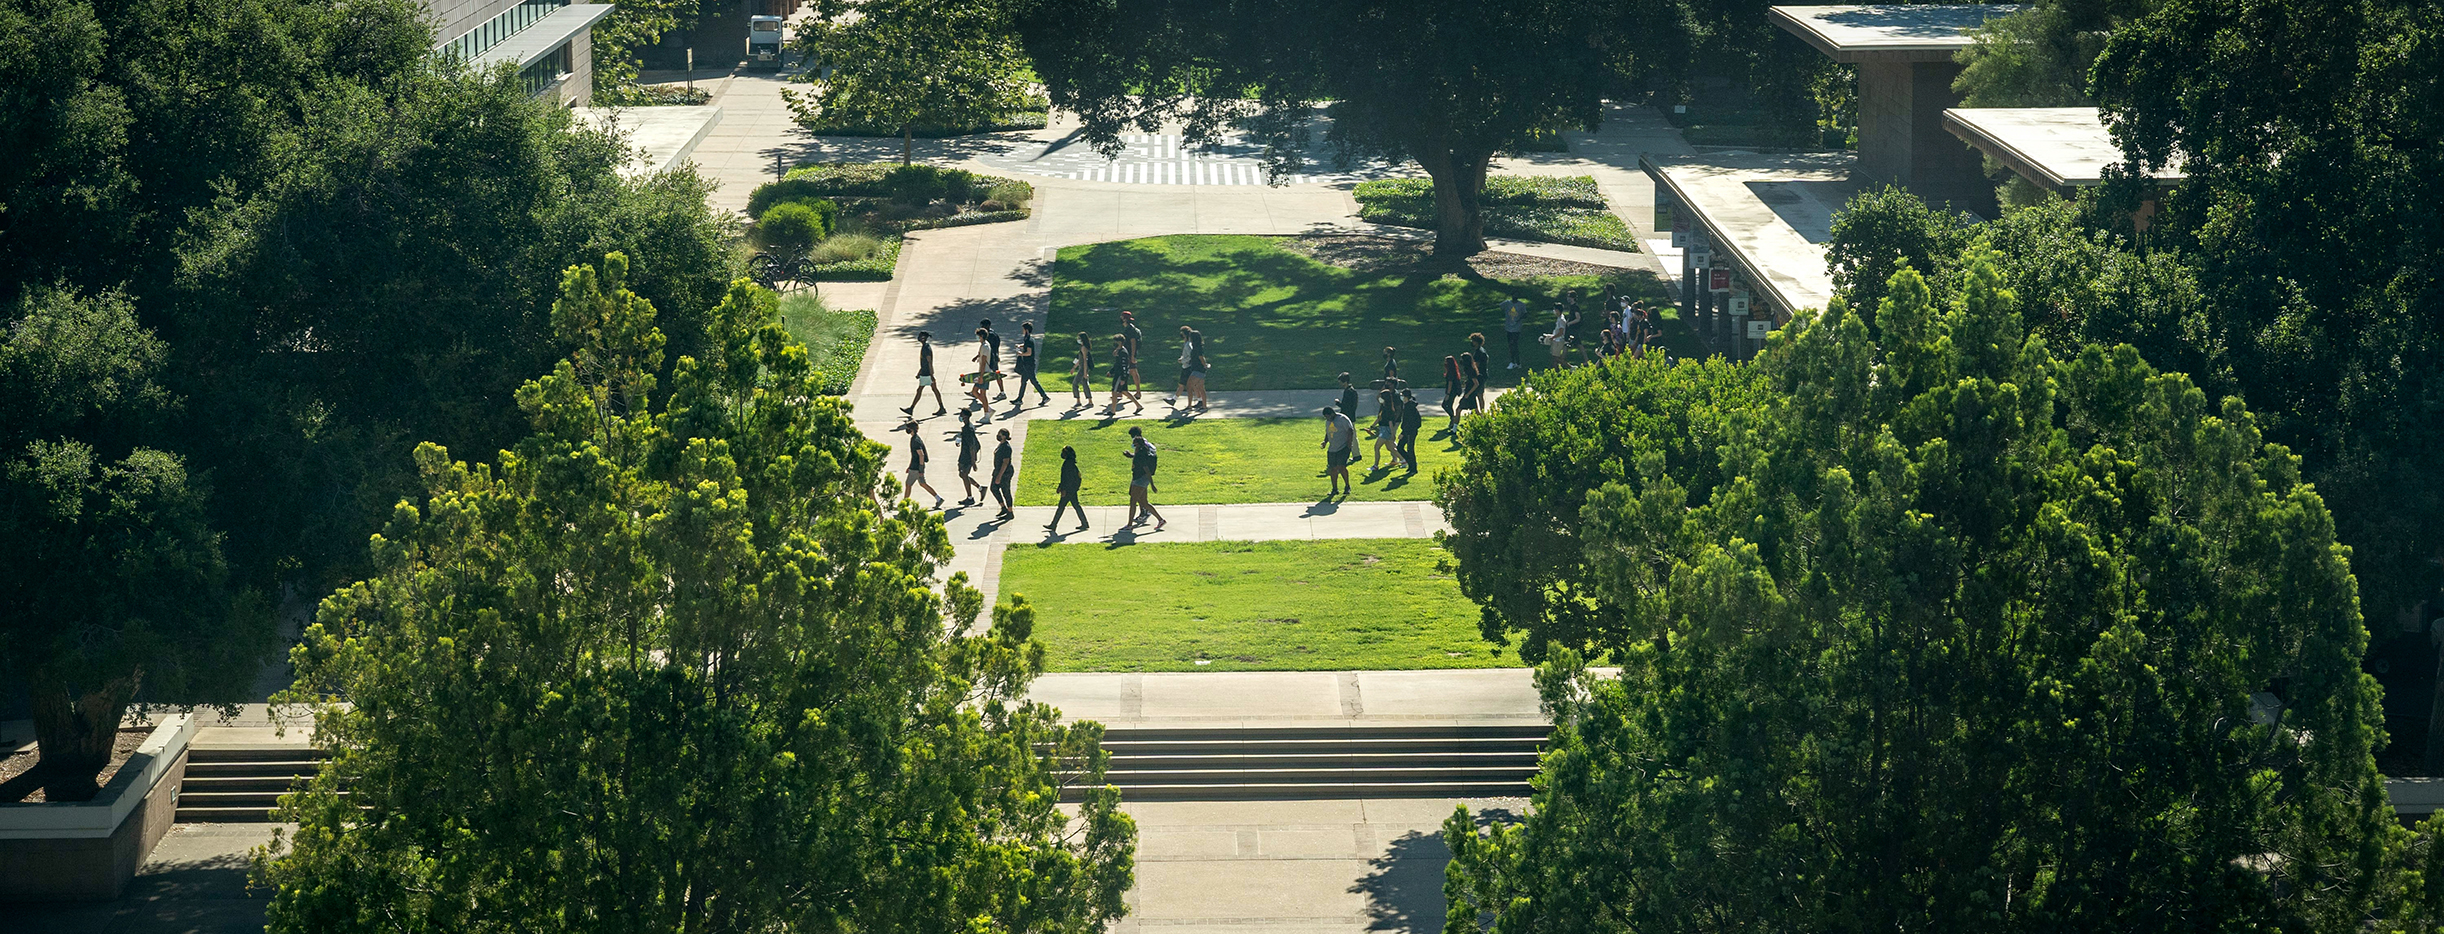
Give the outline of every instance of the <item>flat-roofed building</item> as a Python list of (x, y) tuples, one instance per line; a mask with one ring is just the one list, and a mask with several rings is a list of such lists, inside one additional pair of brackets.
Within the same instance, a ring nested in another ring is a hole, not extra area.
[(1952, 84), (1962, 71), (1953, 56), (1972, 44), (1971, 31), (1989, 20), (2018, 10), (2017, 5), (1886, 5), (1774, 6), (1768, 12), (1773, 21), (1836, 61), (1854, 66), (1858, 75), (1857, 178), (1863, 182), (1899, 184), (1926, 199), (1991, 217), (1995, 211), (1994, 193), (1976, 154), (1943, 129), (1942, 112), (1962, 101)]
[(435, 53), (455, 57), (478, 69), (490, 69), (505, 63), (517, 68), (528, 93), (577, 107), (590, 101), (593, 72), (591, 57), (591, 29), (616, 9), (611, 3), (570, 3), (564, 0), (426, 0), (437, 24)]

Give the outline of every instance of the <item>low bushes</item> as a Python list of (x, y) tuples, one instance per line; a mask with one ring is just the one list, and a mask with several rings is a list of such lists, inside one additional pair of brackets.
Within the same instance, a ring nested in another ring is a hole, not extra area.
[(595, 91), (592, 105), (602, 107), (673, 106), (690, 106), (708, 104), (711, 98), (710, 90), (679, 85), (645, 85), (627, 83)]
[[(1034, 130), (1045, 128), (1049, 122), (1048, 102), (1039, 102), (1036, 109), (1007, 112), (995, 121), (982, 125), (952, 126), (922, 124), (912, 127), (906, 135), (930, 139), (990, 132)], [(886, 127), (875, 125), (801, 121), (801, 125), (816, 136), (884, 137), (897, 138), (904, 135), (898, 126)]]
[(818, 281), (879, 281), (891, 277), (902, 236), (909, 231), (1025, 219), (1033, 187), (1020, 180), (979, 175), (961, 169), (889, 163), (834, 163), (797, 168), (778, 181), (759, 186), (749, 197), (747, 213), (757, 219), (756, 241), (778, 250), (782, 241), (769, 232), (774, 215), (793, 205), (805, 205), (820, 214), (826, 237), (786, 241), (815, 259)]
[(789, 253), (804, 253), (831, 234), (836, 207), (827, 200), (791, 201), (772, 206), (757, 221), (754, 232), (757, 242), (768, 249)]
[[(1484, 197), (1485, 233), (1490, 236), (1630, 251), (1638, 249), (1634, 235), (1620, 218), (1611, 213), (1591, 177), (1531, 177), (1503, 176), (1488, 178)], [(1360, 183), (1352, 193), (1361, 206), (1361, 218), (1372, 223), (1433, 229), (1436, 215), (1432, 182), (1426, 179), (1391, 179)]]
[(784, 329), (807, 348), (809, 362), (821, 391), (831, 395), (843, 395), (847, 392), (877, 325), (877, 313), (871, 310), (830, 310), (816, 292), (800, 291), (781, 299), (781, 319)]

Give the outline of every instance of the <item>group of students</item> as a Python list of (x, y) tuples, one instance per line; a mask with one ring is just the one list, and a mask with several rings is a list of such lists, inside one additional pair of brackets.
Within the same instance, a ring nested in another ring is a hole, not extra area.
[[(1038, 366), (1042, 347), (1031, 322), (1022, 322), (1012, 351), (1013, 373), (1004, 373), (1001, 367), (1002, 340), (991, 319), (982, 319), (976, 331), (977, 349), (974, 359), (975, 371), (961, 375), (960, 381), (968, 386), (967, 395), (973, 404), (962, 406), (962, 418), (976, 411), (984, 423), (992, 421), (991, 403), (1008, 398), (1005, 388), (1006, 380), (1013, 374), (1019, 379), (1018, 397), (1011, 414), (1025, 407), (1025, 394), (1032, 387), (1039, 397), (1038, 405), (1050, 405), (1050, 397), (1040, 382)], [(914, 418), (915, 407), (930, 389), (938, 403), (935, 415), (946, 414), (947, 410), (936, 379), (934, 354), (931, 331), (920, 331), (917, 335), (919, 350), (916, 394), (910, 405), (900, 411)], [(994, 394), (988, 400), (986, 392), (989, 385)]]
[[(1583, 322), (1582, 304), (1576, 289), (1565, 291), (1553, 304), (1554, 322), (1549, 331), (1538, 336), (1538, 341), (1546, 347), (1555, 368), (1566, 367), (1573, 350), (1586, 354), (1590, 360), (1620, 356), (1643, 357), (1651, 345), (1660, 338), (1660, 319), (1643, 301), (1626, 298), (1607, 285), (1593, 303), (1605, 314), (1605, 324), (1598, 334), (1599, 346), (1593, 350), (1581, 350), (1575, 329)], [(1516, 296), (1502, 303), (1509, 354), (1508, 368), (1515, 369), (1522, 365), (1519, 358), (1527, 303)]]
[[(1119, 311), (1120, 330), (1109, 337), (1112, 353), (1108, 371), (1111, 385), (1109, 401), (1101, 414), (1114, 416), (1125, 399), (1136, 412), (1142, 412), (1143, 382), (1141, 368), (1143, 332), (1131, 311)], [(1185, 324), (1181, 328), (1180, 374), (1173, 394), (1164, 401), (1177, 409), (1185, 399), (1187, 410), (1203, 413), (1207, 405), (1206, 379), (1210, 369), (1203, 333)], [(1082, 332), (1077, 335), (1078, 346), (1071, 378), (1073, 409), (1094, 407), (1095, 348), (1092, 336)]]

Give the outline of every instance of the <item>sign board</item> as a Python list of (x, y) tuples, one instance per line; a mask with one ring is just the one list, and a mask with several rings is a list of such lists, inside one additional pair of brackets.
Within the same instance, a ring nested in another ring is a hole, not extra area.
[(1729, 293), (1727, 304), (1728, 314), (1737, 317), (1746, 317), (1750, 312), (1750, 293), (1745, 290), (1735, 289)]
[[(1685, 212), (1671, 211), (1660, 205), (1657, 209), (1658, 229), (1662, 228), (1667, 222), (1672, 233), (1672, 246), (1677, 249), (1689, 249), (1695, 246), (1697, 238), (1693, 235), (1691, 219)], [(1668, 222), (1665, 216), (1668, 210), (1669, 215)]]
[(1700, 244), (1689, 247), (1687, 255), (1691, 267), (1702, 270), (1708, 268), (1711, 262), (1711, 252), (1706, 246)]
[(1676, 230), (1676, 203), (1669, 191), (1658, 185), (1654, 203), (1653, 230)]
[(1708, 286), (1709, 290), (1715, 292), (1727, 292), (1731, 290), (1732, 278), (1732, 270), (1726, 265), (1715, 265), (1709, 269)]
[(1768, 338), (1773, 328), (1772, 322), (1764, 319), (1754, 319), (1747, 322), (1746, 327), (1746, 336), (1751, 339), (1763, 340)]

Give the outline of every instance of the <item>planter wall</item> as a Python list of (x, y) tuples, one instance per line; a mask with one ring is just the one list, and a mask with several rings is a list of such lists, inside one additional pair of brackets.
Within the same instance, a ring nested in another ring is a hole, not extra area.
[(0, 805), (0, 901), (108, 900), (118, 896), (174, 820), (177, 797), (197, 723), (192, 714), (169, 717), (154, 731), (93, 800), (85, 802)]

